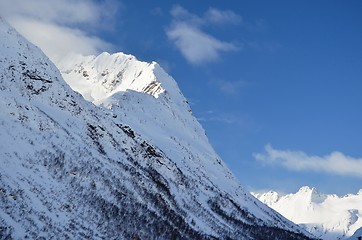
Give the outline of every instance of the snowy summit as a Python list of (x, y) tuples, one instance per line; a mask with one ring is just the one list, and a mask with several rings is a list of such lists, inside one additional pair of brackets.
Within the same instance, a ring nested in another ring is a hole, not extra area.
[(305, 186), (299, 189), (299, 190), (296, 194), (280, 195), (276, 192), (258, 193), (253, 193), (254, 196), (267, 205), (277, 211), (290, 220), (298, 224), (317, 237), (328, 240), (341, 239), (345, 239), (352, 236), (362, 225), (362, 193), (361, 189), (357, 194), (351, 194), (341, 197), (336, 195), (319, 193), (316, 189)]

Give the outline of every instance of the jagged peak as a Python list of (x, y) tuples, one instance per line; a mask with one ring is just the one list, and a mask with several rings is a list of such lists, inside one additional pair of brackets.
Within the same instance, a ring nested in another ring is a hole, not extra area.
[(324, 201), (327, 197), (327, 195), (319, 193), (319, 192), (316, 188), (307, 186), (304, 186), (299, 189), (299, 190), (295, 195), (295, 196), (299, 196), (299, 195), (304, 197), (311, 203), (320, 203)]
[(252, 195), (257, 198), (264, 203), (268, 205), (274, 203), (278, 201), (280, 197), (279, 193), (275, 191), (269, 191), (265, 193), (260, 193), (252, 192)]
[(316, 188), (307, 186), (302, 186), (298, 191), (298, 193), (306, 193), (313, 192), (317, 192)]
[(361, 213), (361, 204), (362, 200), (361, 195), (361, 189), (357, 195), (351, 194), (341, 197), (340, 197), (335, 194), (325, 194), (318, 192), (316, 188), (305, 186), (299, 189), (296, 193), (288, 194), (279, 198), (275, 201), (272, 194), (267, 193), (255, 195), (259, 200), (271, 207), (292, 221), (301, 225), (316, 236), (325, 239), (341, 239), (342, 233), (346, 236), (352, 235), (355, 230), (359, 227), (361, 221), (358, 213)]
[(145, 93), (157, 98), (162, 94), (168, 94), (173, 100), (173, 102), (186, 102), (177, 85), (176, 81), (164, 71), (162, 67), (156, 62), (146, 62), (140, 61), (134, 56), (120, 52), (112, 54), (105, 52), (97, 56), (68, 55), (56, 64), (61, 71), (64, 78), (74, 90), (81, 93), (86, 100), (93, 102), (99, 102), (118, 92), (123, 92), (128, 90), (132, 90), (138, 92)]

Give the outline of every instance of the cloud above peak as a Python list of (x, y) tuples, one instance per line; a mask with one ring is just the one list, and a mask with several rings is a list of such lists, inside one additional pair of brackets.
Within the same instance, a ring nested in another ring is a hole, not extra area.
[(102, 51), (110, 50), (112, 45), (97, 37), (93, 34), (102, 28), (105, 28), (100, 26), (109, 26), (120, 5), (114, 0), (108, 0), (100, 2), (95, 0), (29, 0), (25, 1), (19, 0), (4, 0), (0, 2), (0, 14), (23, 35), (29, 40), (38, 46), (55, 62), (66, 54), (75, 53), (86, 55), (92, 54), (96, 54)]
[(234, 51), (238, 49), (236, 46), (230, 43), (221, 41), (197, 28), (190, 25), (182, 22), (177, 22), (179, 23), (174, 23), (172, 27), (167, 31), (167, 35), (169, 39), (173, 41), (173, 42), (180, 51), (185, 58), (192, 64), (196, 65), (201, 64), (205, 62), (210, 62), (215, 61), (219, 59), (220, 52), (225, 51)]
[(226, 11), (223, 11), (212, 8), (205, 12), (204, 16), (199, 16), (191, 13), (186, 9), (180, 6), (174, 6), (171, 10), (171, 15), (173, 18), (171, 25), (167, 28), (166, 33), (168, 37), (175, 45), (188, 62), (195, 65), (199, 65), (211, 62), (217, 61), (220, 57), (221, 52), (236, 51), (240, 49), (235, 44), (221, 40), (207, 33), (203, 28), (205, 26), (212, 25), (231, 24), (229, 23), (236, 24), (241, 21), (241, 17), (230, 10)]
[[(95, 5), (90, 2), (90, 4), (83, 0), (74, 1), (66, 0), (59, 1), (49, 0), (33, 0), (27, 1), (15, 0), (10, 1), (13, 4), (6, 4), (6, 0), (3, 4), (7, 6), (7, 12), (11, 14), (22, 15), (22, 16), (47, 22), (57, 22), (61, 24), (88, 23), (96, 22), (100, 18), (99, 14)], [(43, 11), (39, 11), (40, 8)]]
[(191, 13), (186, 9), (179, 5), (175, 5), (171, 10), (171, 16), (175, 19), (173, 20), (191, 23), (199, 26), (203, 25), (214, 24), (238, 24), (242, 22), (242, 17), (230, 10), (221, 10), (214, 8), (210, 8), (201, 16), (196, 15)]
[(218, 79), (214, 79), (209, 81), (209, 84), (214, 86), (218, 88), (220, 92), (221, 92), (227, 95), (238, 95), (243, 88), (246, 87), (247, 83), (248, 82), (240, 80), (234, 81), (229, 81)]
[(332, 174), (339, 175), (352, 176), (362, 178), (362, 158), (354, 158), (337, 151), (333, 152), (328, 155), (324, 156), (310, 156), (305, 153), (301, 151), (279, 150), (275, 149), (269, 144), (265, 146), (265, 153), (258, 153), (254, 154), (254, 158), (258, 161), (271, 165), (279, 165), (284, 167), (290, 170), (297, 171), (307, 171), (324, 172)]
[(230, 10), (224, 10), (226, 11), (216, 9), (214, 8), (209, 8), (207, 12), (205, 13), (204, 17), (206, 20), (207, 21), (212, 23), (223, 24), (227, 23), (238, 24), (242, 22), (242, 17)]

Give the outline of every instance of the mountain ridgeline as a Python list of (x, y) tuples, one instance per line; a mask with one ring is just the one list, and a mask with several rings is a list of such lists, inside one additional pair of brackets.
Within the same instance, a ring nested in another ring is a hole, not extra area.
[(314, 188), (302, 187), (297, 193), (284, 195), (279, 194), (273, 191), (264, 193), (254, 193), (254, 196), (267, 205), (277, 211), (290, 220), (298, 224), (319, 238), (327, 240), (337, 240), (350, 238), (351, 239), (357, 239), (354, 235), (362, 236), (361, 232), (362, 230), (362, 189), (356, 194), (348, 194), (342, 197), (340, 197), (334, 194), (323, 194), (319, 192)]
[[(244, 190), (210, 145), (201, 126), (193, 116), (185, 98), (179, 90), (175, 81), (156, 63), (145, 63), (122, 53), (111, 55), (104, 53), (97, 57), (86, 57), (74, 56), (59, 64), (62, 74), (39, 49), (31, 44), (0, 18), (0, 239), (312, 239), (311, 235), (260, 202)], [(64, 81), (63, 76), (72, 87)]]

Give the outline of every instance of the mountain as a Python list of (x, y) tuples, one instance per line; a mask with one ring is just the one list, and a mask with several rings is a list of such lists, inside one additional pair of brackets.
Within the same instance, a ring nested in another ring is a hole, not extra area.
[(360, 228), (356, 231), (355, 232), (351, 237), (347, 238), (347, 240), (361, 240), (362, 238), (362, 227)]
[(351, 236), (356, 230), (362, 226), (362, 189), (356, 195), (351, 194), (341, 197), (335, 195), (319, 193), (315, 188), (303, 187), (295, 194), (281, 195), (272, 191), (265, 193), (253, 193), (259, 200), (277, 211), (290, 220), (298, 224), (317, 237), (328, 240), (337, 239), (344, 239)]
[[(210, 145), (201, 126), (192, 115), (191, 110), (176, 83), (157, 63), (143, 63), (131, 56), (120, 53), (112, 55), (104, 53), (97, 57), (73, 57), (59, 64), (64, 76), (41, 51), (26, 40), (0, 17), (0, 142), (0, 239), (312, 239), (311, 235), (260, 202), (244, 190)], [(74, 89), (80, 93), (75, 92), (64, 80), (63, 75)]]

